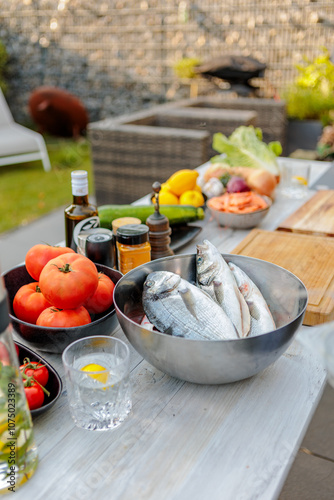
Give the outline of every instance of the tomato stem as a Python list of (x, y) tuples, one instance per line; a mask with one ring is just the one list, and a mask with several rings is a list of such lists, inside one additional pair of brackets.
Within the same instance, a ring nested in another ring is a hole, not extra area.
[(24, 386), (25, 387), (30, 387), (35, 383), (40, 386), (43, 391), (48, 397), (50, 396), (50, 392), (46, 390), (46, 388), (39, 383), (33, 376), (28, 376), (23, 372), (22, 371), (22, 375)]
[(52, 265), (55, 265), (60, 272), (67, 273), (72, 272), (72, 271), (71, 267), (69, 263), (65, 263), (63, 267), (60, 267), (55, 264)]

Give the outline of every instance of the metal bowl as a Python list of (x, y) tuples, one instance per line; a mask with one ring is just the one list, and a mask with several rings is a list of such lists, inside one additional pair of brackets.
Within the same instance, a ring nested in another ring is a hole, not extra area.
[(262, 371), (281, 356), (290, 344), (296, 331), (301, 324), (305, 313), (308, 298), (305, 286), (295, 275), (279, 266), (261, 260), (243, 256), (222, 254), (226, 261), (231, 261), (244, 270), (260, 289), (270, 308), (277, 326), (276, 330), (265, 334), (248, 338), (231, 340), (191, 340), (148, 330), (139, 325), (144, 314), (142, 303), (142, 295), (143, 283), (150, 272), (162, 270), (173, 272), (195, 284), (195, 255), (185, 255), (162, 258), (140, 266), (126, 274), (117, 284), (114, 291), (114, 301), (119, 322), (126, 336), (132, 345), (147, 361), (160, 370), (179, 379), (201, 384), (218, 384), (234, 382), (250, 377)]
[(270, 197), (263, 195), (261, 196), (267, 204), (266, 208), (249, 213), (243, 214), (238, 214), (216, 210), (210, 206), (210, 198), (207, 202), (207, 206), (215, 220), (217, 221), (220, 226), (238, 229), (247, 229), (255, 227), (260, 223), (267, 214), (272, 204), (272, 201)]
[[(18, 319), (15, 315), (13, 309), (13, 300), (16, 293), (20, 287), (28, 283), (36, 281), (27, 273), (25, 265), (20, 265), (3, 274), (3, 276), (8, 295), (10, 311), (10, 317), (14, 330), (19, 337), (25, 341), (32, 347), (43, 351), (55, 353), (62, 353), (65, 348), (71, 343), (81, 338), (96, 335), (110, 335), (113, 330), (117, 327), (118, 324), (114, 304), (104, 313), (97, 315), (91, 315), (92, 322), (83, 326), (68, 328), (49, 328), (28, 323)], [(123, 275), (118, 271), (102, 265), (96, 264), (97, 269), (110, 277), (112, 281), (116, 284)]]

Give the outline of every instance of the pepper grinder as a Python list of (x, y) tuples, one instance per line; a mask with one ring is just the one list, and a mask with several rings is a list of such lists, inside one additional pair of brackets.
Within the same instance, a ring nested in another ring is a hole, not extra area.
[(149, 238), (151, 246), (151, 260), (153, 260), (164, 257), (174, 255), (174, 253), (170, 247), (171, 240), (170, 235), (172, 231), (169, 225), (169, 221), (167, 217), (160, 213), (159, 202), (159, 193), (161, 189), (161, 185), (159, 182), (155, 182), (152, 187), (154, 193), (155, 201), (154, 205), (155, 209), (154, 213), (146, 219), (146, 224), (149, 228)]

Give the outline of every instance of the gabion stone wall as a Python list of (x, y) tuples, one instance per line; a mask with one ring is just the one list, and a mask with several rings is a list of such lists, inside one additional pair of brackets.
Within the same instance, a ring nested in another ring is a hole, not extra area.
[[(65, 88), (82, 99), (89, 113), (91, 121), (140, 109), (166, 100), (189, 96), (189, 82), (179, 82), (173, 71), (173, 64), (183, 57), (196, 57), (204, 62), (223, 54), (237, 54), (250, 55), (267, 64), (263, 89), (265, 95), (280, 93), (296, 74), (295, 65), (305, 56), (311, 59), (321, 53), (321, 47), (334, 48), (334, 15), (333, 0), (140, 0), (100, 0), (96, 2), (89, 0), (0, 0), (0, 39), (5, 44), (10, 57), (7, 76), (8, 86), (7, 99), (17, 121), (27, 122), (27, 101), (30, 93), (36, 86), (49, 84)], [(199, 91), (210, 93), (214, 88), (202, 80)]]

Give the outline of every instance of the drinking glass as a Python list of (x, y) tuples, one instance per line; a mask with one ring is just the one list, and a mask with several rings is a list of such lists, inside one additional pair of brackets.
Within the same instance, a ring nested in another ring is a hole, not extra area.
[(285, 196), (290, 198), (294, 198), (298, 199), (303, 198), (308, 195), (308, 188), (310, 172), (310, 166), (306, 164), (303, 164), (291, 162), (281, 164), (281, 177), (279, 187), (281, 194)]
[(72, 418), (77, 426), (84, 429), (102, 431), (112, 429), (120, 425), (127, 417), (132, 408), (130, 378), (130, 352), (128, 346), (121, 340), (113, 337), (103, 336), (93, 336), (84, 338), (74, 342), (65, 349), (62, 356), (65, 372), (69, 406)]

